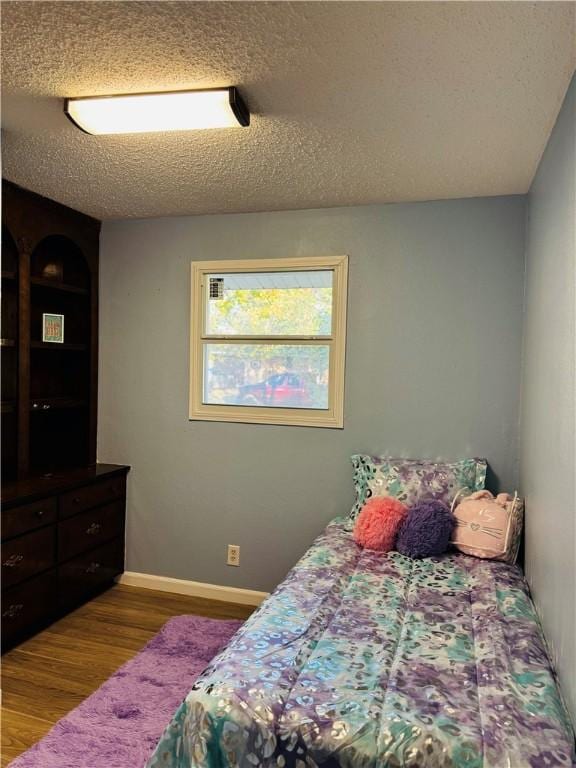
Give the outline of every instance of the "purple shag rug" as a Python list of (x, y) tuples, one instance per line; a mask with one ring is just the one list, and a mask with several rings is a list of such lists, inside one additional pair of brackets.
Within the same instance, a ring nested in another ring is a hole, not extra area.
[(10, 764), (9, 768), (142, 768), (150, 756), (171, 716), (190, 690), (195, 680), (216, 654), (226, 645), (243, 622), (236, 620), (218, 620), (194, 616), (179, 616), (168, 621), (161, 630), (135, 657), (120, 668), (103, 685), (81, 704), (58, 722), (46, 736)]

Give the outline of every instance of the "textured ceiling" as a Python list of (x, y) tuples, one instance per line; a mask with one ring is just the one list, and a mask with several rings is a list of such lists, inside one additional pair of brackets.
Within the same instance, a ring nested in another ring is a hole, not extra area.
[[(576, 4), (561, 2), (63, 2), (2, 2), (3, 174), (14, 182), (102, 219), (221, 212), (255, 211), (521, 193), (528, 189), (576, 63)], [(63, 116), (62, 97), (125, 92), (231, 85), (238, 85), (253, 114), (250, 128), (168, 134), (94, 137), (81, 133)]]

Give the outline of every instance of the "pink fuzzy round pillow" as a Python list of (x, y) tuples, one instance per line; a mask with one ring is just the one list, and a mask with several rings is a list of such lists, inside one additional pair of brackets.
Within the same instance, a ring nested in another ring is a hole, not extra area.
[(387, 552), (393, 549), (399, 529), (407, 514), (407, 507), (396, 499), (389, 497), (373, 497), (364, 505), (356, 521), (353, 536), (357, 544), (370, 549)]

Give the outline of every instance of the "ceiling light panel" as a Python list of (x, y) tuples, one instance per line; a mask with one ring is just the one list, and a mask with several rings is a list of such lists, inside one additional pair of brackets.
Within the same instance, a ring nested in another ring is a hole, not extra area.
[(66, 100), (65, 111), (69, 118), (84, 132), (95, 135), (179, 131), (247, 126), (249, 122), (249, 113), (235, 87), (218, 89), (73, 98)]

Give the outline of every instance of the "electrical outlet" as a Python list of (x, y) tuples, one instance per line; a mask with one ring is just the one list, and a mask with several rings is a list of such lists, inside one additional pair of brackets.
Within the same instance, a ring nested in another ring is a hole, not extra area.
[(238, 545), (229, 544), (228, 547), (227, 561), (227, 565), (234, 566), (240, 566), (240, 546)]

